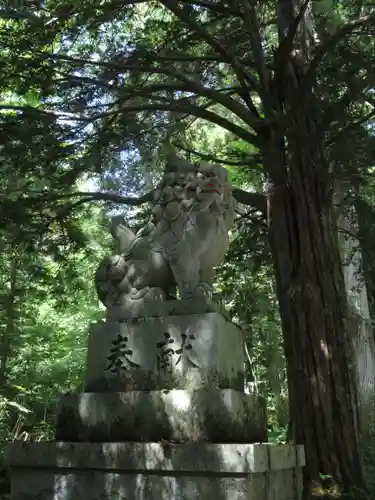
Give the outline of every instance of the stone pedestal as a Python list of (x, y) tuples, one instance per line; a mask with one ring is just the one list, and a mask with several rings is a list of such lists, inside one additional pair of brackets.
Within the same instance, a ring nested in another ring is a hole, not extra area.
[(191, 500), (195, 499), (236, 500), (299, 500), (301, 496), (300, 479), (304, 460), (302, 450), (295, 446), (260, 444), (267, 442), (267, 422), (264, 403), (257, 397), (244, 394), (244, 341), (242, 332), (219, 313), (194, 303), (186, 304), (189, 314), (183, 314), (182, 301), (170, 301), (167, 315), (164, 310), (142, 310), (137, 318), (123, 318), (120, 311), (112, 311), (107, 320), (91, 327), (89, 336), (85, 392), (81, 394), (70, 394), (63, 397), (57, 406), (56, 443), (13, 443), (8, 446), (5, 460), (11, 472), (12, 490), (11, 500)]
[(264, 407), (256, 397), (228, 389), (223, 390), (213, 389), (201, 389), (196, 391), (180, 390), (147, 392), (143, 391), (74, 394), (64, 397), (58, 407), (56, 433), (56, 440), (73, 441), (158, 441), (162, 439), (174, 442), (199, 441), (220, 442), (267, 442), (266, 416)]
[(5, 459), (8, 464), (12, 464), (12, 500), (299, 500), (301, 496), (301, 469), (304, 464), (303, 448), (285, 445), (251, 444), (216, 444), (188, 443), (179, 445), (151, 443), (54, 443), (16, 443), (8, 448)]
[(213, 312), (201, 314), (175, 315), (160, 317), (142, 317), (119, 322), (106, 321), (91, 326), (88, 345), (88, 357), (85, 390), (89, 392), (116, 391), (147, 391), (167, 389), (195, 389), (201, 387), (213, 387), (243, 391), (244, 387), (244, 344), (242, 332), (218, 313)]

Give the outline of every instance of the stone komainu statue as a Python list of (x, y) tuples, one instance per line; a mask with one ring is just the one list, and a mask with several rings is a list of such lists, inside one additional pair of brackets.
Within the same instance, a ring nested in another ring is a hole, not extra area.
[(211, 294), (211, 284), (215, 267), (222, 263), (229, 245), (228, 232), (234, 225), (235, 213), (235, 203), (225, 168), (217, 165), (203, 164), (196, 166), (176, 157), (168, 162), (162, 182), (154, 194), (153, 208), (149, 222), (135, 234), (123, 224), (122, 218), (116, 217), (112, 220), (112, 234), (118, 245), (118, 254), (104, 259), (97, 270), (95, 280), (99, 298), (106, 307), (119, 305), (131, 311), (133, 304), (153, 300), (165, 300), (176, 298), (176, 287), (181, 298), (209, 298)]

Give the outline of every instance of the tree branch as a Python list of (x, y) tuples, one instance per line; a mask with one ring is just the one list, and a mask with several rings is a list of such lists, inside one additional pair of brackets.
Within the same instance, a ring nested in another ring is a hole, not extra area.
[(334, 48), (334, 47), (343, 37), (352, 32), (355, 28), (375, 21), (375, 12), (366, 16), (361, 17), (347, 23), (337, 30), (328, 40), (318, 47), (315, 56), (312, 60), (306, 72), (302, 83), (301, 90), (302, 95), (312, 87), (315, 73), (320, 63), (323, 59), (326, 53)]
[(272, 107), (268, 105), (266, 97), (268, 93), (267, 91), (269, 86), (269, 72), (266, 63), (260, 35), (260, 28), (257, 16), (254, 9), (254, 6), (249, 4), (246, 0), (239, 0), (239, 2), (242, 6), (244, 10), (244, 19), (250, 41), (251, 48), (253, 55), (257, 73), (258, 72), (261, 88), (258, 88), (258, 92), (265, 107), (269, 112)]
[(50, 117), (55, 117), (54, 113), (50, 111), (46, 111), (42, 109), (27, 105), (4, 105), (0, 104), (0, 111), (3, 110), (29, 112), (31, 112)]
[[(175, 147), (188, 153), (210, 162), (232, 166), (239, 166), (237, 167), (244, 166), (249, 167), (249, 163), (245, 161), (237, 161), (226, 159), (219, 158), (211, 154), (206, 154), (186, 147), (181, 144), (173, 143)], [(253, 155), (252, 158), (259, 157), (260, 161), (260, 155)]]
[[(235, 15), (241, 17), (242, 14), (241, 11), (221, 5), (220, 3), (216, 3), (211, 0), (180, 0), (180, 2), (188, 5), (192, 5), (209, 9), (221, 13)], [(116, 0), (111, 2), (114, 5), (118, 4), (120, 6), (136, 4), (143, 3), (147, 3), (146, 0)], [(98, 5), (102, 6), (102, 2)]]
[(36, 196), (24, 196), (17, 199), (17, 203), (24, 203), (41, 204), (53, 201), (57, 201), (63, 199), (67, 199), (81, 197), (85, 199), (85, 202), (92, 201), (110, 201), (115, 203), (124, 204), (132, 206), (137, 206), (152, 201), (154, 190), (149, 192), (138, 198), (132, 197), (126, 197), (112, 193), (91, 192), (87, 192), (59, 193), (46, 195), (44, 192), (32, 192), (30, 193)]
[(284, 70), (285, 70), (289, 57), (293, 50), (293, 44), (298, 28), (304, 17), (309, 4), (311, 0), (305, 0), (300, 9), (298, 14), (290, 25), (286, 36), (280, 43), (275, 54), (275, 62), (277, 62), (277, 69), (279, 74), (280, 82)]
[(166, 61), (185, 62), (223, 62), (220, 56), (211, 55), (201, 56), (197, 56), (186, 54), (182, 54), (176, 53), (178, 54), (170, 53), (171, 54), (165, 53), (167, 54), (155, 54), (154, 60)]
[[(168, 67), (158, 68), (150, 66), (145, 66), (141, 63), (137, 65), (125, 63), (107, 63), (99, 61), (93, 61), (82, 59), (78, 59), (67, 56), (58, 56), (59, 59), (86, 64), (93, 64), (115, 69), (122, 71), (127, 70), (135, 72), (162, 74), (173, 78), (182, 83), (168, 83), (145, 86), (138, 90), (134, 90), (130, 91), (125, 88), (125, 92), (131, 92), (135, 95), (140, 96), (146, 96), (150, 93), (164, 90), (168, 91), (172, 90), (192, 92), (203, 97), (207, 97), (222, 105), (239, 117), (243, 121), (255, 129), (264, 125), (264, 120), (260, 118), (254, 105), (250, 107), (250, 111), (238, 101), (216, 90), (198, 85), (192, 80), (187, 77), (181, 72), (180, 73)], [(239, 95), (243, 98), (241, 86), (238, 91)], [(82, 77), (74, 77), (77, 79)]]
[(181, 0), (182, 3), (185, 3), (190, 5), (194, 5), (207, 8), (208, 9), (226, 14), (236, 15), (234, 16), (242, 17), (242, 13), (240, 10), (226, 7), (212, 1), (202, 0)]
[[(48, 194), (47, 196), (44, 192), (31, 192), (32, 196), (22, 196), (11, 202), (5, 200), (6, 206), (1, 209), (10, 212), (12, 203), (20, 207), (20, 204), (27, 205), (41, 205), (55, 201), (74, 198), (81, 198), (77, 202), (73, 203), (68, 209), (74, 208), (85, 203), (93, 201), (105, 201), (132, 206), (138, 206), (152, 201), (156, 188), (138, 198), (134, 197), (126, 197), (113, 193), (91, 192), (80, 192)], [(265, 195), (247, 192), (239, 188), (234, 187), (232, 190), (234, 198), (240, 203), (251, 207), (265, 215), (267, 208), (267, 204)], [(0, 200), (0, 206), (4, 204)]]
[(354, 122), (335, 133), (330, 139), (326, 141), (326, 145), (328, 146), (333, 144), (337, 142), (337, 140), (345, 134), (356, 129), (358, 127), (360, 127), (375, 116), (375, 106), (374, 109), (369, 112), (369, 113), (365, 115), (360, 119)]
[[(328, 127), (334, 120), (340, 120), (341, 116), (345, 116), (346, 110), (354, 99), (361, 100), (362, 93), (367, 87), (372, 88), (373, 74), (367, 74), (363, 79), (347, 78), (346, 83), (347, 89), (338, 102), (331, 105), (324, 114), (321, 122), (324, 128)], [(362, 100), (364, 101), (369, 100), (363, 96)]]
[(253, 193), (245, 191), (239, 188), (232, 188), (233, 195), (237, 202), (241, 203), (241, 204), (254, 207), (258, 211), (262, 213), (265, 217), (267, 213), (267, 201), (266, 196), (258, 193)]
[(156, 92), (165, 91), (169, 92), (171, 91), (190, 92), (200, 96), (208, 98), (226, 108), (247, 124), (253, 126), (254, 130), (257, 127), (264, 125), (264, 120), (260, 118), (257, 118), (251, 113), (239, 102), (219, 90), (215, 90), (195, 84), (192, 80), (181, 76), (180, 79), (185, 81), (185, 83), (165, 83), (146, 86), (138, 90), (136, 89), (132, 90), (126, 89), (124, 94), (129, 93), (131, 97), (135, 96), (142, 97), (146, 97), (150, 94)]
[[(161, 3), (169, 10), (175, 14), (175, 16), (197, 33), (202, 40), (203, 40), (223, 58), (224, 62), (228, 62), (232, 67), (240, 83), (247, 78), (247, 71), (240, 65), (239, 65), (236, 59), (217, 39), (212, 36), (198, 23), (192, 18), (192, 11), (185, 7), (179, 8), (177, 4), (174, 0), (160, 0)], [(251, 78), (252, 82), (253, 78)]]
[(181, 104), (177, 101), (173, 102), (147, 103), (136, 105), (137, 104), (123, 106), (116, 111), (101, 114), (91, 118), (87, 117), (82, 117), (82, 121), (94, 121), (114, 114), (147, 111), (174, 111), (178, 113), (184, 113), (195, 116), (216, 124), (227, 130), (242, 139), (257, 147), (259, 146), (257, 137), (249, 131), (233, 123), (217, 114), (198, 106), (187, 104)]

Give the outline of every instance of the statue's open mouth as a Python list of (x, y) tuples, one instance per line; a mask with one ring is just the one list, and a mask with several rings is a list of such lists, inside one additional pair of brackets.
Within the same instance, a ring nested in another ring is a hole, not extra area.
[[(215, 188), (213, 189), (205, 189), (205, 191), (216, 192), (214, 193), (220, 194), (220, 192), (216, 189)], [(207, 184), (207, 188), (213, 188), (213, 185), (214, 184)]]

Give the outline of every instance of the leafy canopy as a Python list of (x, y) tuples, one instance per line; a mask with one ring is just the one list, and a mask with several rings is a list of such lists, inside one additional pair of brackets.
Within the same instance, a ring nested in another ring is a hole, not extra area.
[[(194, 130), (204, 121), (223, 127), (232, 143), (235, 137), (249, 145), (240, 158), (231, 151), (221, 160), (233, 164), (243, 163), (246, 169), (257, 169), (262, 163), (260, 152), (268, 135), (274, 130), (285, 131), (290, 118), (303, 100), (312, 93), (320, 112), (319, 122), (336, 165), (340, 164), (338, 141), (345, 142), (346, 134), (356, 132), (362, 149), (367, 135), (362, 125), (373, 117), (373, 56), (374, 2), (319, 0), (311, 2), (191, 0), (135, 1), (114, 1), (85, 0), (80, 2), (48, 0), (23, 9), (3, 9), (0, 14), (3, 27), (0, 37), (2, 76), (0, 91), (2, 98), (0, 132), (2, 136), (0, 151), (2, 161), (15, 171), (22, 184), (3, 195), (2, 203), (8, 214), (15, 205), (6, 205), (10, 200), (18, 203), (18, 219), (25, 217), (30, 206), (41, 208), (55, 204), (59, 216), (67, 214), (61, 207), (76, 208), (84, 201), (95, 199), (113, 199), (108, 191), (104, 197), (87, 195), (82, 199), (71, 188), (82, 173), (96, 175), (102, 188), (132, 194), (149, 188), (160, 173), (164, 155), (171, 143), (189, 151)], [(283, 97), (283, 81), (288, 65), (299, 56), (305, 59), (304, 81), (293, 108), (289, 110)], [(242, 193), (241, 201), (260, 206), (257, 199)]]

